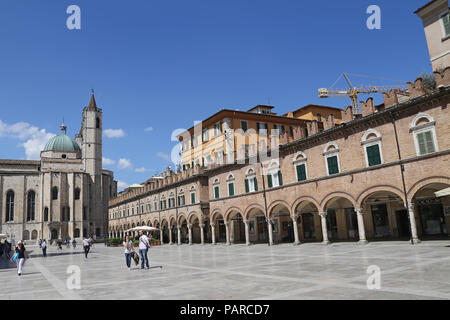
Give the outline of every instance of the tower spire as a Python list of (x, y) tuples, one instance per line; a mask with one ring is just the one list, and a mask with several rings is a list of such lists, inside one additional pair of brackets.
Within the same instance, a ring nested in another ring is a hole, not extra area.
[(94, 89), (91, 89), (91, 97), (88, 107), (89, 110), (96, 110), (97, 108), (97, 107), (94, 95)]
[(60, 129), (65, 135), (66, 133), (67, 127), (64, 122), (64, 118), (63, 117), (63, 121), (61, 125), (60, 124)]

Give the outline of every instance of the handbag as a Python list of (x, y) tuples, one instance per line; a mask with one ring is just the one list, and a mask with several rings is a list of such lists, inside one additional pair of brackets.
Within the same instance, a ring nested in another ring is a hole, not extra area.
[(15, 261), (18, 259), (19, 255), (19, 254), (17, 251), (13, 256), (12, 260)]

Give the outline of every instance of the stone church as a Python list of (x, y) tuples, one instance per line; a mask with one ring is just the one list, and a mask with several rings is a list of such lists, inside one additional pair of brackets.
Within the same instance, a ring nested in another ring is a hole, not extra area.
[(107, 238), (108, 222), (108, 201), (117, 195), (117, 183), (114, 179), (113, 172), (102, 169), (102, 109), (98, 108), (93, 93), (89, 105), (83, 109), (81, 129), (74, 139), (66, 135), (66, 126), (62, 124), (60, 134), (52, 138), (41, 152), (40, 160), (0, 160), (0, 233), (7, 234), (9, 239), (21, 240), (52, 239), (80, 239), (85, 236), (91, 236), (99, 240)]

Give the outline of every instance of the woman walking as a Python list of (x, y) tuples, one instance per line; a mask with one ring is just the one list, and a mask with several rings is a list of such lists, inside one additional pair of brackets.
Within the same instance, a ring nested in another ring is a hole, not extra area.
[(12, 259), (15, 261), (18, 269), (18, 276), (21, 276), (23, 267), (25, 260), (25, 258), (29, 259), (29, 256), (22, 241), (19, 241), (18, 243), (18, 247), (15, 248), (15, 254), (14, 254)]
[(131, 260), (133, 251), (134, 251), (132, 243), (132, 242), (127, 234), (124, 240), (123, 245), (125, 249), (125, 253), (126, 263), (129, 270), (131, 270)]

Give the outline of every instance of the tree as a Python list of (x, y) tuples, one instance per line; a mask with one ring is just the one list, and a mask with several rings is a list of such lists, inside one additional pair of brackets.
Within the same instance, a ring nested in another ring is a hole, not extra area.
[(425, 89), (429, 90), (433, 90), (436, 89), (436, 83), (435, 79), (434, 74), (431, 73), (431, 74), (424, 72), (418, 77), (422, 78)]

